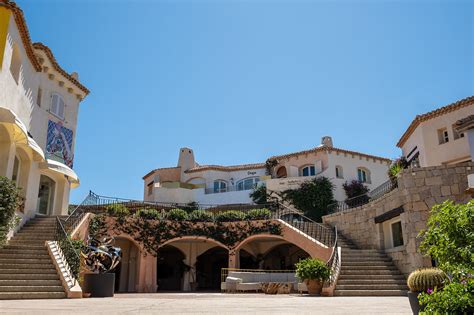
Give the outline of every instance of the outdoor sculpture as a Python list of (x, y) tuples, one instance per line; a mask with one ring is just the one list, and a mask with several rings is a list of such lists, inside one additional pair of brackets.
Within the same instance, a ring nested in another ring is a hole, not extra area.
[(84, 251), (80, 251), (82, 256), (88, 269), (94, 273), (106, 273), (112, 271), (117, 267), (120, 262), (122, 254), (120, 248), (113, 246), (115, 241), (113, 237), (104, 237), (101, 241), (89, 236), (87, 243), (87, 245)]

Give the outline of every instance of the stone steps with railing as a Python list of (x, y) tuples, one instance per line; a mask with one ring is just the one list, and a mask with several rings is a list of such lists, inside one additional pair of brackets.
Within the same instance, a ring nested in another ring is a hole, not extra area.
[(14, 237), (9, 241), (7, 245), (0, 249), (0, 300), (5, 299), (44, 299), (65, 298), (66, 295), (63, 287), (54, 265), (45, 246), (45, 241), (54, 239), (54, 234), (56, 227), (56, 218), (52, 217), (38, 217), (32, 219), (26, 223)]
[(376, 250), (370, 249), (358, 249), (351, 241), (340, 235), (338, 244), (342, 247), (342, 261), (340, 275), (333, 295), (340, 296), (405, 296), (407, 291), (406, 281), (405, 277), (396, 267), (390, 258), (385, 254)]

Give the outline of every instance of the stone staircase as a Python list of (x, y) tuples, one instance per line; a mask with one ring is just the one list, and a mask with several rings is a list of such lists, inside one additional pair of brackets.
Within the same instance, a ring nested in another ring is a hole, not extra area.
[(7, 245), (0, 249), (0, 300), (5, 299), (42, 299), (65, 298), (66, 294), (56, 270), (45, 246), (45, 241), (54, 239), (54, 233), (56, 226), (56, 221), (55, 217), (37, 217), (27, 222), (15, 236), (9, 241)]
[(405, 296), (407, 293), (406, 278), (397, 268), (393, 263), (390, 257), (385, 254), (375, 250), (358, 249), (354, 244), (339, 234), (338, 235), (338, 244), (341, 248), (342, 261), (341, 270), (334, 294), (336, 296)]

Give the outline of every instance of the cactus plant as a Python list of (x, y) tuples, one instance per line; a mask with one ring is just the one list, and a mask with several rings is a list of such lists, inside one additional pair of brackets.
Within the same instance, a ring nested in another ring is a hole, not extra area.
[(428, 288), (432, 290), (436, 288), (440, 290), (448, 280), (447, 275), (441, 269), (437, 268), (422, 268), (414, 271), (409, 275), (407, 282), (410, 291), (415, 292), (427, 292)]

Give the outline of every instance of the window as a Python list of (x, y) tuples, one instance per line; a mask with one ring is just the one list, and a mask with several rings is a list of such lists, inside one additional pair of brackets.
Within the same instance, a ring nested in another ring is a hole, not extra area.
[(460, 132), (462, 133), (458, 133), (455, 127), (455, 124), (452, 125), (453, 136), (454, 140), (456, 140), (460, 138), (463, 138), (464, 137), (464, 133)]
[(392, 236), (393, 246), (394, 247), (400, 246), (404, 244), (403, 241), (403, 237), (402, 230), (401, 221), (397, 221), (399, 222), (392, 223), (391, 226), (391, 232)]
[(254, 188), (256, 188), (255, 187), (259, 181), (259, 178), (257, 177), (250, 177), (252, 178), (248, 178), (238, 181), (237, 184), (237, 190), (239, 191), (246, 190), (250, 190)]
[(370, 174), (368, 170), (364, 168), (358, 168), (357, 170), (358, 180), (363, 183), (370, 183)]
[(227, 190), (227, 183), (225, 181), (221, 180), (217, 180), (215, 181), (214, 182), (214, 193), (219, 193), (226, 192)]
[(443, 144), (449, 142), (449, 137), (448, 132), (446, 128), (442, 128), (444, 129), (438, 129), (438, 134), (439, 144)]
[(42, 89), (40, 88), (38, 88), (37, 95), (37, 99), (36, 101), (37, 105), (41, 107), (42, 93)]
[(64, 114), (65, 104), (63, 99), (59, 94), (53, 93), (51, 97), (51, 104), (50, 111), (51, 113), (59, 118), (63, 119), (64, 118)]
[(18, 185), (19, 176), (20, 168), (20, 162), (17, 156), (15, 156), (14, 161), (13, 169), (12, 180)]
[(301, 176), (313, 176), (317, 173), (315, 171), (315, 167), (314, 165), (310, 165), (310, 166), (303, 167), (300, 172), (301, 174)]
[(19, 83), (21, 64), (21, 57), (20, 52), (18, 47), (15, 43), (13, 46), (12, 56), (10, 66), (10, 71), (14, 79), (17, 84)]
[(336, 174), (336, 178), (343, 178), (343, 170), (341, 166), (336, 166), (335, 169)]
[(151, 195), (153, 193), (154, 181), (153, 181), (147, 184), (147, 191), (148, 195)]

